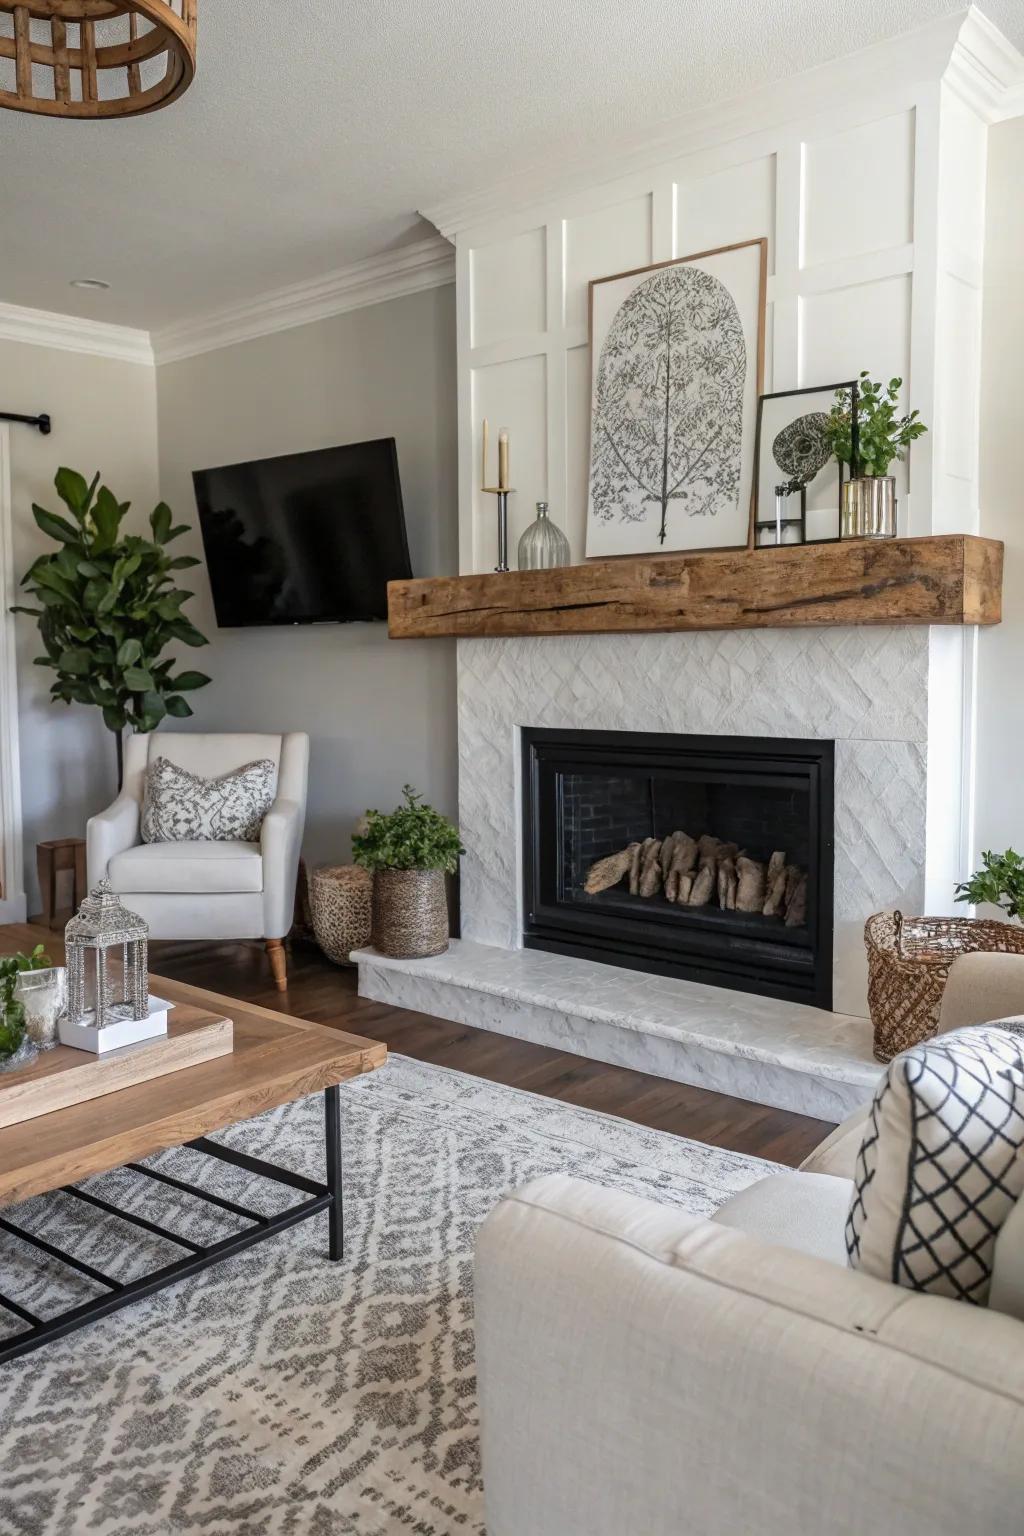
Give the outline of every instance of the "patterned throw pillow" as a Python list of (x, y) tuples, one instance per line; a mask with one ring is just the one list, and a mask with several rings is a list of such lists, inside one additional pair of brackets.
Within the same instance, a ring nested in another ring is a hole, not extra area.
[(186, 770), (160, 756), (149, 765), (146, 777), (141, 832), (146, 843), (188, 841), (259, 840), (263, 819), (275, 797), (277, 768), (271, 759), (257, 760), (214, 779), (207, 779)]
[(845, 1228), (850, 1265), (899, 1285), (981, 1305), (988, 1304), (995, 1247), (1000, 1228), (1024, 1193), (1024, 1036), (989, 1024), (939, 1036), (894, 1058), (876, 1093), (856, 1165), (854, 1196)]

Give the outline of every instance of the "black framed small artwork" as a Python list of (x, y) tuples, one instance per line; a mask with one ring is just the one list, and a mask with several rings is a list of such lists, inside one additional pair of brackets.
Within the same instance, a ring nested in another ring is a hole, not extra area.
[(844, 394), (848, 397), (852, 455), (856, 461), (857, 382), (846, 382), (762, 395), (759, 399), (755, 445), (755, 546), (835, 541), (839, 538), (842, 479), (850, 470), (835, 458), (825, 433), (826, 418)]

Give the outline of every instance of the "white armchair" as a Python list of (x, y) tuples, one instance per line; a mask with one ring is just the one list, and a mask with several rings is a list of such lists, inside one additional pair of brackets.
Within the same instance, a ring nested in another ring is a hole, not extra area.
[[(557, 1174), (538, 1180), (502, 1202), (484, 1222), (477, 1241), (474, 1301), (488, 1536), (855, 1536), (874, 1531), (881, 1536), (1020, 1536), (1024, 1516), (1024, 1198), (1005, 1224), (996, 1245), (992, 1302), (988, 1309), (912, 1292), (847, 1267), (843, 1230), (864, 1118), (858, 1112), (825, 1142), (798, 1172), (771, 1176), (735, 1196), (709, 1221)], [(1024, 1012), (1024, 957), (975, 954), (953, 964), (941, 1020), (943, 1030)]]
[[(89, 887), (103, 877), (149, 925), (152, 937), (159, 939), (264, 939), (277, 988), (284, 990), (288, 982), (283, 941), (291, 926), (306, 806), (309, 746), (308, 735), (158, 733), (131, 736), (126, 743), (124, 781), (120, 794), (108, 809), (89, 820), (86, 834)], [(139, 827), (148, 762), (161, 755), (185, 770), (211, 779), (258, 759), (271, 759), (277, 766), (276, 798), (263, 823), (260, 841), (143, 843)]]

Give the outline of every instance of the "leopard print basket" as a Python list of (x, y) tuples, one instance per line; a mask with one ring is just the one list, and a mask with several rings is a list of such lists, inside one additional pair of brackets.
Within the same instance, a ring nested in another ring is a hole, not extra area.
[(313, 871), (310, 887), (310, 905), (313, 930), (318, 944), (328, 958), (338, 965), (351, 965), (351, 951), (370, 945), (373, 875), (358, 865), (322, 867)]

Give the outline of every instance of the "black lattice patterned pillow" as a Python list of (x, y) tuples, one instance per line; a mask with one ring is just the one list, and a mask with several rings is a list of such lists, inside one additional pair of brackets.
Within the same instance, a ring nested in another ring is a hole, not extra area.
[(951, 1032), (909, 1050), (892, 1061), (874, 1099), (856, 1166), (855, 1190), (846, 1226), (847, 1250), (851, 1266), (905, 1287), (986, 1306), (988, 1301), (998, 1232), (1024, 1191), (1024, 1035), (1013, 1030), (1016, 1019), (1005, 1026), (985, 1025)]
[(160, 756), (150, 764), (146, 775), (141, 826), (142, 839), (146, 843), (237, 840), (253, 842), (259, 839), (264, 818), (273, 803), (276, 787), (277, 769), (272, 759), (257, 760), (211, 780), (187, 771)]

